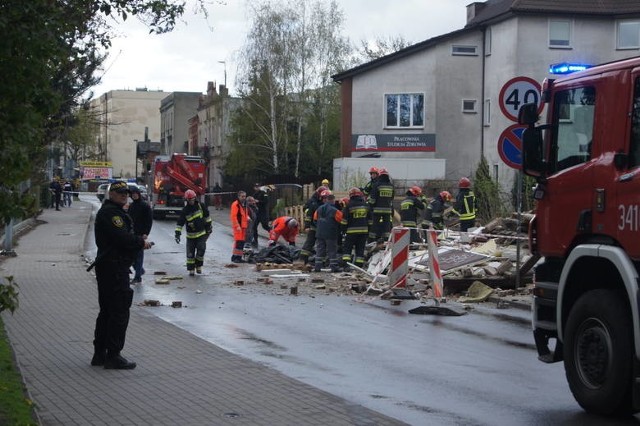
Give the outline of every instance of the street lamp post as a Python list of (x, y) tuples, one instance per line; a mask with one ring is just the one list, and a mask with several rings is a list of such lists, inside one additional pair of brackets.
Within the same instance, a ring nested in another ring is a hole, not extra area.
[(138, 181), (138, 140), (136, 139), (134, 139), (135, 147), (136, 147), (135, 152), (135, 176), (136, 184)]

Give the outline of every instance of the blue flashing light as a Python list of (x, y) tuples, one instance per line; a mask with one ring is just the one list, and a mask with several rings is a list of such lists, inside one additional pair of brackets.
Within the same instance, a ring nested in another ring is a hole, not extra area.
[(592, 65), (582, 64), (560, 63), (550, 65), (549, 70), (549, 74), (568, 74), (579, 71), (583, 71), (593, 66)]

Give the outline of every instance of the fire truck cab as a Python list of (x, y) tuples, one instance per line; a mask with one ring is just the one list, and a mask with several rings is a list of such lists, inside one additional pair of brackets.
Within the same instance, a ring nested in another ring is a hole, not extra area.
[(533, 308), (533, 333), (540, 360), (546, 362), (563, 361), (568, 382), (575, 399), (586, 411), (603, 415), (620, 415), (636, 413), (640, 408), (640, 294), (639, 287), (640, 245), (640, 57), (597, 66), (556, 80), (545, 80), (541, 96), (546, 108), (546, 123), (538, 125), (538, 104), (526, 104), (520, 110), (519, 123), (529, 125), (523, 132), (523, 172), (538, 179), (534, 197), (537, 201), (536, 214), (530, 225), (530, 248), (545, 259), (536, 267)]

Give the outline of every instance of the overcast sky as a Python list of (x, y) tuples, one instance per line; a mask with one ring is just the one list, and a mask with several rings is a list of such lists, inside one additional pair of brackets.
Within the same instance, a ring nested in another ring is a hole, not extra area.
[[(117, 27), (120, 37), (114, 39), (109, 58), (105, 61), (101, 84), (93, 88), (95, 97), (111, 90), (145, 88), (152, 90), (198, 92), (205, 92), (208, 80), (224, 85), (225, 66), (227, 75), (227, 85), (233, 94), (236, 65), (236, 55), (244, 43), (249, 23), (247, 17), (245, 0), (211, 0), (210, 16), (207, 23), (202, 16), (194, 16), (190, 11), (172, 33), (160, 35), (149, 35), (147, 28), (133, 19)], [(466, 5), (474, 0), (337, 0), (345, 15), (343, 34), (355, 45), (360, 46), (360, 40), (402, 36), (407, 40), (415, 43), (462, 28), (466, 20)], [(193, 4), (193, 0), (188, 0), (188, 4)]]

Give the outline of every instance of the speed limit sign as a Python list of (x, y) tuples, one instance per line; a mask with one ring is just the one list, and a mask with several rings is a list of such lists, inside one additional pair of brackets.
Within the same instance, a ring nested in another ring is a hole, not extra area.
[(541, 99), (541, 87), (539, 83), (528, 77), (515, 77), (508, 81), (502, 88), (499, 95), (499, 105), (501, 110), (506, 117), (512, 121), (518, 122), (518, 113), (521, 106), (528, 103), (536, 103), (538, 106), (538, 113), (542, 112), (543, 106)]

